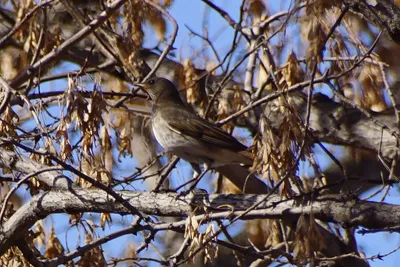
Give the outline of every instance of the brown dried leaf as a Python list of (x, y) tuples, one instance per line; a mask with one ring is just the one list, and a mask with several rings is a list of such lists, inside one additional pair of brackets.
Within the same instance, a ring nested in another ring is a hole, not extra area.
[(97, 73), (95, 77), (99, 84), (101, 84), (104, 89), (104, 91), (109, 92), (129, 92), (129, 88), (125, 82), (124, 81), (113, 76), (105, 73)]
[[(212, 237), (215, 233), (214, 225), (209, 223), (204, 233), (201, 233), (198, 231), (201, 224), (197, 220), (194, 214), (186, 218), (185, 232), (184, 236), (185, 238), (189, 237), (191, 242), (188, 250), (190, 256), (196, 251), (198, 247), (203, 247), (205, 257), (204, 258), (204, 264), (213, 259), (217, 256), (218, 250), (217, 246), (212, 242), (206, 242), (211, 238), (216, 242), (216, 236)], [(208, 220), (206, 215), (204, 221)]]
[(308, 35), (308, 40), (310, 44), (309, 48), (308, 49), (308, 54), (307, 65), (310, 70), (311, 66), (316, 63), (320, 63), (322, 61), (322, 57), (323, 49), (325, 44), (326, 36), (324, 29), (320, 23), (315, 22)]
[(16, 131), (15, 125), (18, 123), (19, 119), (18, 115), (14, 112), (12, 108), (8, 107), (7, 107), (4, 112), (2, 119), (0, 122), (0, 136), (4, 137), (8, 137), (19, 140), (19, 137)]
[(185, 230), (184, 237), (190, 237), (190, 239), (194, 239), (198, 234), (199, 223), (198, 223), (196, 218), (194, 215), (190, 215), (186, 220), (185, 226)]
[(111, 213), (101, 213), (100, 218), (100, 225), (103, 230), (105, 230), (105, 228), (106, 222), (110, 227), (112, 222), (112, 218), (110, 214)]
[(342, 0), (337, 0), (333, 1), (329, 0), (320, 0), (316, 1), (313, 1), (308, 4), (310, 5), (307, 5), (306, 10), (307, 15), (312, 15), (317, 17), (321, 17), (329, 10), (335, 7), (340, 7), (342, 4)]
[(112, 146), (111, 142), (111, 138), (106, 127), (107, 126), (102, 126), (100, 132), (101, 149), (102, 151), (101, 155), (104, 163), (105, 169), (108, 173), (112, 173), (113, 163)]
[(161, 5), (165, 7), (170, 7), (172, 5), (173, 1), (174, 0), (158, 0), (160, 4)]
[(161, 41), (164, 39), (164, 36), (166, 32), (166, 23), (164, 18), (161, 13), (157, 10), (153, 9), (150, 9), (150, 14), (149, 12), (148, 20), (155, 30), (157, 37), (158, 40)]
[(0, 266), (15, 267), (30, 267), (32, 266), (26, 259), (21, 251), (16, 247), (12, 247), (6, 251), (0, 258)]
[(136, 250), (134, 245), (133, 244), (129, 244), (126, 249), (125, 252), (126, 257), (132, 257), (130, 258), (136, 257)]
[[(107, 265), (107, 263), (103, 254), (103, 250), (100, 246), (96, 246), (83, 254), (77, 264), (78, 267), (102, 267)], [(86, 231), (85, 240), (85, 244), (87, 244), (93, 241), (93, 237), (87, 232)]]
[(324, 243), (325, 238), (321, 234), (313, 217), (303, 215), (299, 217), (296, 228), (295, 239), (295, 247), (293, 253), (297, 264), (303, 265), (310, 261), (311, 261), (311, 266), (315, 266), (315, 253), (322, 250), (327, 249), (327, 244)]
[[(124, 10), (124, 15), (130, 27), (129, 31), (134, 45), (141, 48), (144, 36), (143, 25), (146, 21), (150, 23), (156, 31), (157, 37), (159, 41), (163, 40), (166, 29), (166, 23), (164, 18), (161, 13), (161, 12), (142, 1), (138, 0), (128, 1)], [(169, 0), (159, 4), (165, 7), (171, 6), (172, 1)]]
[(282, 79), (278, 82), (282, 85), (284, 83), (289, 87), (293, 85), (304, 81), (304, 72), (300, 64), (297, 59), (296, 55), (293, 50), (288, 57), (286, 63), (281, 69), (282, 75)]
[(194, 82), (197, 78), (196, 70), (193, 64), (189, 59), (185, 60), (183, 64), (185, 77), (184, 78), (184, 82), (186, 90), (186, 98), (188, 103), (191, 104), (195, 104), (199, 101), (200, 95), (198, 84)]
[(25, 51), (10, 46), (2, 50), (2, 53), (0, 53), (0, 74), (5, 80), (9, 81), (16, 77), (21, 69), (23, 69), (27, 68), (29, 64), (28, 57), (27, 53)]
[(382, 90), (385, 87), (381, 71), (379, 67), (375, 65), (371, 64), (365, 64), (358, 78), (358, 80), (361, 84), (364, 92), (361, 99), (363, 106), (369, 108), (374, 111), (378, 112), (387, 109), (384, 98)]
[[(206, 243), (202, 243), (206, 245), (204, 245), (204, 256), (205, 256), (204, 260), (204, 264), (207, 264), (208, 261), (212, 261), (214, 259), (218, 256), (218, 245), (217, 247), (216, 243), (211, 242), (208, 242)], [(205, 241), (211, 238), (211, 240), (216, 241), (218, 237), (214, 236), (215, 234), (214, 224), (210, 223), (209, 223), (205, 231), (204, 237), (203, 240)]]
[(83, 215), (83, 213), (77, 213), (75, 214), (70, 214), (69, 217), (69, 223), (73, 225), (77, 225), (80, 222)]
[(267, 8), (262, 0), (251, 0), (249, 6), (249, 14), (254, 16), (254, 23), (260, 22), (262, 20), (266, 18), (262, 15), (266, 12)]
[(64, 253), (64, 249), (61, 243), (57, 237), (54, 229), (54, 225), (53, 224), (51, 230), (50, 234), (49, 239), (46, 244), (45, 257), (50, 258), (48, 259), (54, 258), (63, 254)]
[(39, 249), (43, 247), (44, 247), (45, 243), (46, 237), (45, 231), (43, 227), (43, 221), (41, 220), (36, 222), (33, 229), (36, 236), (35, 240), (34, 238), (34, 242), (38, 247)]
[(102, 183), (108, 186), (109, 185), (110, 185), (112, 181), (112, 177), (111, 173), (103, 168), (101, 168), (97, 173), (99, 177), (97, 177), (97, 181), (98, 180)]
[[(334, 43), (334, 44), (329, 47), (332, 57), (336, 57), (337, 58), (350, 55), (349, 50), (340, 33), (336, 33), (337, 38), (335, 38)], [(344, 71), (350, 67), (350, 62), (345, 60), (335, 60), (331, 63), (330, 72), (331, 74), (335, 74)]]

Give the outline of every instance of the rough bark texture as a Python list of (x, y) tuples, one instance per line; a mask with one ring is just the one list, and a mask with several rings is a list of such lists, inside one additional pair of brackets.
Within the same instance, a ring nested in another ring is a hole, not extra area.
[(396, 43), (400, 43), (400, 9), (394, 2), (390, 0), (368, 1), (363, 0), (359, 1), (349, 0), (345, 0), (344, 3), (350, 6), (352, 11), (359, 13), (365, 17), (369, 22), (374, 23), (378, 27), (384, 29), (388, 36)]
[[(309, 215), (326, 222), (336, 222), (348, 227), (355, 226), (363, 227), (371, 230), (398, 229), (400, 225), (397, 219), (400, 215), (400, 207), (395, 205), (359, 200), (355, 198), (335, 195), (329, 196), (322, 196), (313, 200), (307, 198), (282, 201), (279, 196), (253, 195), (231, 195), (213, 194), (206, 197), (202, 194), (180, 197), (175, 193), (158, 193), (123, 191), (115, 191), (139, 211), (150, 215), (171, 216), (178, 217), (191, 215), (195, 207), (206, 207), (212, 212), (206, 216), (211, 219), (221, 219), (234, 218), (238, 216), (245, 220), (260, 218), (294, 220), (303, 215)], [(55, 190), (42, 193), (34, 197), (5, 222), (0, 232), (0, 255), (4, 252), (30, 228), (37, 221), (51, 214), (57, 213), (102, 212), (125, 214), (129, 214), (128, 210), (122, 205), (111, 198), (106, 192), (95, 189), (86, 189), (72, 188), (68, 190)], [(170, 228), (183, 228), (186, 220), (169, 223)], [(256, 204), (257, 208), (247, 211)], [(201, 215), (201, 209), (197, 209)]]

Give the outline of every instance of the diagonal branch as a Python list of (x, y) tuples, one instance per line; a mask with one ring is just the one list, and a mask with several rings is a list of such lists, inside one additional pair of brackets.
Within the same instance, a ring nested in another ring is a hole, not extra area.
[(51, 52), (47, 54), (32, 66), (29, 67), (23, 71), (10, 83), (11, 87), (16, 88), (26, 81), (28, 79), (34, 76), (39, 70), (47, 66), (53, 62), (63, 53), (75, 44), (85, 38), (89, 34), (95, 31), (99, 27), (117, 10), (123, 5), (126, 0), (116, 0), (112, 4), (95, 19), (89, 23), (90, 24), (83, 28)]

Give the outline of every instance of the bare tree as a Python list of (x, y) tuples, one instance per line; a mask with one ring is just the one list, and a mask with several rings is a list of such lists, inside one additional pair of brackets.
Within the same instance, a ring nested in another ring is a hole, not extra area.
[[(388, 192), (399, 183), (399, 69), (400, 11), (396, 1), (282, 1), (279, 8), (262, 0), (241, 0), (237, 18), (217, 1), (199, 0), (207, 10), (221, 17), (232, 36), (229, 49), (219, 48), (208, 29), (219, 26), (208, 22), (207, 16), (195, 18), (204, 22), (204, 31), (198, 32), (189, 25), (179, 25), (170, 13), (171, 8), (180, 2), (169, 0), (126, 0), (104, 1), (50, 0), (42, 1), (14, 0), (0, 2), (0, 166), (1, 170), (0, 261), (1, 266), (108, 266), (156, 264), (170, 266), (188, 265), (227, 266), (307, 265), (314, 266), (369, 266), (371, 260), (382, 259), (398, 250), (366, 256), (357, 244), (356, 233), (399, 232), (400, 206), (384, 202)], [(134, 85), (156, 75), (169, 78), (180, 91), (182, 99), (200, 115), (230, 133), (237, 129), (247, 137), (254, 162), (249, 171), (268, 185), (269, 189), (265, 194), (244, 194), (221, 174), (233, 169), (210, 171), (208, 190), (185, 191), (195, 182), (177, 158), (162, 153), (152, 135), (149, 123), (151, 104), (146, 94)], [(190, 38), (200, 44), (189, 59), (180, 59), (174, 47), (177, 35), (185, 26), (190, 33)], [(136, 237), (113, 248), (106, 246), (131, 235)], [(343, 156), (331, 152), (331, 145), (339, 146)], [(157, 42), (156, 47), (145, 47), (147, 38)], [(327, 169), (320, 166), (321, 158), (331, 162)], [(309, 166), (311, 175), (301, 171), (301, 164)], [(55, 214), (63, 214), (61, 219), (50, 219)], [(180, 174), (185, 174), (185, 180), (175, 178)], [(370, 201), (373, 196), (379, 196), (380, 201)]]

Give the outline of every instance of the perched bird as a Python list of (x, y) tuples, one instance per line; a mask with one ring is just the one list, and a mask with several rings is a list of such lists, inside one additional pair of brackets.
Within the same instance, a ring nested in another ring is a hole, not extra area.
[(216, 125), (202, 118), (197, 115), (183, 103), (178, 92), (173, 83), (167, 79), (159, 77), (152, 77), (144, 83), (138, 85), (146, 90), (153, 103), (152, 114), (152, 129), (155, 137), (158, 142), (167, 152), (171, 152), (177, 156), (193, 164), (200, 164), (204, 163), (208, 168), (212, 168), (224, 175), (234, 184), (244, 192), (249, 193), (268, 193), (267, 185), (253, 175), (249, 174), (248, 170), (239, 164), (252, 165), (252, 159), (246, 151), (247, 147), (239, 142), (234, 137), (218, 128)]

